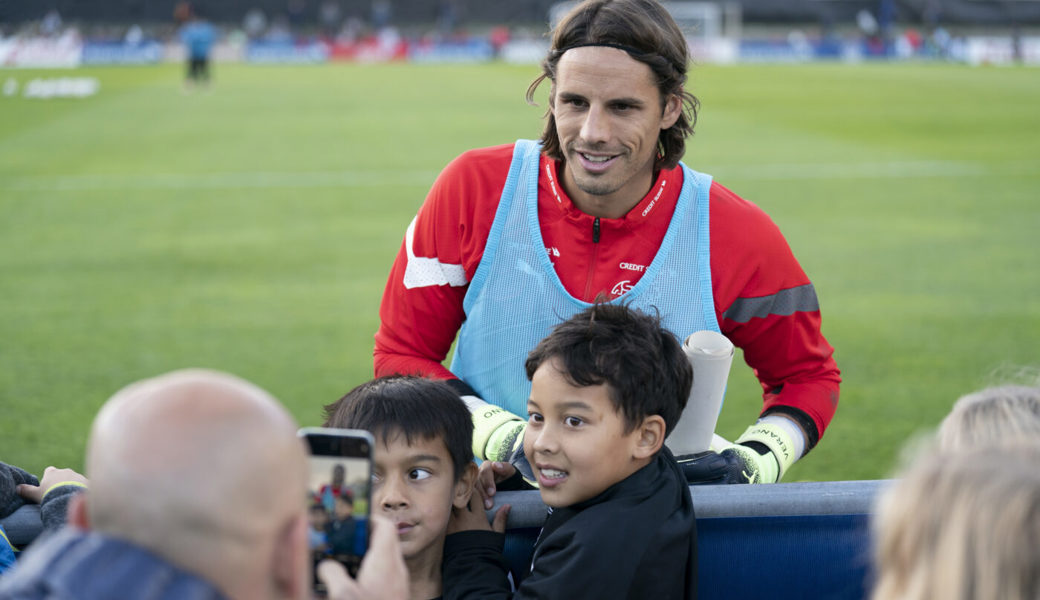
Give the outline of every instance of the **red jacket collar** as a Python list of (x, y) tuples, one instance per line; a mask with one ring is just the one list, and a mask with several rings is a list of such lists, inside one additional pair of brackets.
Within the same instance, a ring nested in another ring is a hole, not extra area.
[[(660, 171), (650, 189), (637, 205), (624, 216), (618, 219), (600, 219), (601, 223), (609, 223), (617, 225), (638, 226), (645, 221), (670, 221), (681, 190), (683, 179), (682, 168), (677, 166), (673, 169)], [(540, 161), (540, 186), (548, 193), (539, 195), (552, 200), (541, 204), (555, 207), (567, 217), (581, 221), (595, 218), (583, 212), (574, 205), (561, 184), (559, 170), (561, 163), (542, 154)]]

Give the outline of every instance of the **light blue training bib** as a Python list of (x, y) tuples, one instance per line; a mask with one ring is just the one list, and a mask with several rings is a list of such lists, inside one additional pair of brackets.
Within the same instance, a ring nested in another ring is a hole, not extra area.
[[(529, 140), (518, 140), (504, 189), (481, 261), (464, 297), (465, 320), (459, 334), (450, 370), (474, 389), (482, 399), (525, 418), (530, 385), (523, 366), (528, 354), (556, 325), (591, 305), (570, 295), (563, 286), (548, 257), (539, 226), (537, 210), (540, 144)], [(612, 303), (621, 302), (650, 314), (659, 314), (664, 326), (681, 341), (690, 333), (704, 329), (719, 331), (712, 296), (709, 235), (709, 194), (712, 178), (683, 166), (683, 185), (672, 219), (658, 252), (636, 285)]]

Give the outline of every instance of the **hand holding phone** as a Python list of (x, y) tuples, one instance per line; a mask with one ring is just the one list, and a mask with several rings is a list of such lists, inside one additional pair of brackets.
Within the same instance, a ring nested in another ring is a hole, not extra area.
[(406, 600), (409, 596), (409, 580), (408, 571), (403, 558), (396, 528), (392, 521), (374, 514), (370, 522), (370, 547), (363, 561), (356, 580), (351, 578), (339, 563), (324, 560), (319, 566), (317, 575), (327, 588), (328, 597), (332, 600)]
[[(308, 499), (309, 540), (314, 567), (324, 559), (332, 559), (342, 564), (352, 576), (357, 576), (358, 569), (368, 546), (370, 524), (369, 520), (371, 489), (373, 437), (368, 432), (357, 430), (322, 428), (302, 428), (298, 435), (306, 441), (310, 454), (309, 462)], [(324, 587), (315, 576), (315, 591), (321, 595), (325, 592)]]

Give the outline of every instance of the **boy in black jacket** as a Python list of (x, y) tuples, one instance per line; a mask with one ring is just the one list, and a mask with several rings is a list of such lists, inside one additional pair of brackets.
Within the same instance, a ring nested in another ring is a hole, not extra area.
[(695, 597), (696, 575), (695, 519), (690, 494), (681, 470), (663, 443), (684, 409), (692, 383), (692, 369), (678, 342), (655, 318), (619, 305), (596, 304), (561, 324), (530, 353), (525, 366), (533, 385), (528, 403), (529, 423), (523, 449), (538, 480), (541, 496), (551, 510), (534, 548), (531, 571), (512, 594), (502, 553), (504, 520), (495, 518), (495, 531), (488, 525), (479, 494), (474, 494), (467, 510), (455, 509), (444, 552), (444, 598), (628, 598), (687, 599)]
[(358, 386), (336, 402), (326, 407), (326, 427), (365, 429), (374, 435), (371, 512), (382, 516), (394, 523), (409, 576), (409, 600), (440, 599), (442, 585), (441, 572), (443, 544), (453, 507), (463, 509), (468, 505), (477, 471), (472, 452), (472, 421), (463, 402), (452, 388), (443, 382), (417, 377), (396, 375), (378, 378)]

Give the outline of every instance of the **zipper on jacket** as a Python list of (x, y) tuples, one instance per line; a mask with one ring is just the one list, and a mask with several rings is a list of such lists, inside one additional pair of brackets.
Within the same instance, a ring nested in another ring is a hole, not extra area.
[(593, 222), (592, 241), (594, 245), (588, 267), (584, 297), (585, 302), (592, 302), (591, 293), (592, 295), (593, 278), (596, 268), (598, 253), (598, 246), (600, 239), (600, 221), (599, 217), (595, 217)]

